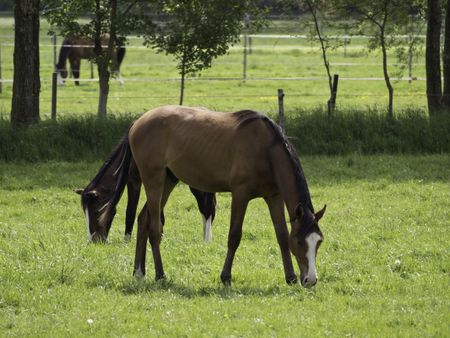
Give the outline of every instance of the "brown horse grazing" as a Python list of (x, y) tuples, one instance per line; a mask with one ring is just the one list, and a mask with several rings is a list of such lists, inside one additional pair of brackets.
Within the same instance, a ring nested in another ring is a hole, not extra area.
[[(79, 83), (80, 69), (81, 59), (91, 59), (95, 57), (94, 48), (94, 42), (91, 38), (75, 36), (76, 37), (69, 37), (65, 38), (62, 44), (59, 55), (58, 62), (56, 65), (56, 70), (60, 77), (60, 84), (63, 84), (68, 74), (66, 66), (66, 61), (68, 57), (76, 86), (80, 84)], [(120, 83), (123, 84), (123, 80), (120, 75), (120, 66), (124, 58), (126, 50), (124, 46), (121, 46), (114, 50), (113, 59), (114, 57), (113, 64), (118, 68), (113, 70), (113, 72), (118, 78)], [(102, 39), (102, 45), (104, 49), (109, 44), (109, 35), (105, 35)]]
[[(81, 203), (86, 219), (88, 238), (91, 241), (106, 241), (110, 228), (99, 228), (98, 220), (102, 209), (108, 201), (114, 189), (117, 180), (116, 171), (118, 165), (117, 160), (120, 159), (120, 147), (117, 147), (102, 166), (97, 174), (91, 182), (83, 189), (75, 189), (74, 191), (81, 195)], [(130, 164), (127, 183), (128, 195), (126, 213), (125, 240), (130, 239), (134, 223), (141, 187), (141, 180), (135, 164), (133, 160)], [(211, 226), (215, 216), (215, 207), (216, 203), (215, 194), (211, 193), (206, 193), (190, 188), (197, 201), (199, 209), (203, 217), (204, 225), (204, 241), (212, 241), (212, 233)], [(179, 180), (168, 170), (168, 176), (175, 184)], [(164, 225), (165, 221), (163, 210), (161, 210), (161, 223)]]
[[(135, 277), (145, 276), (146, 245), (148, 238), (151, 245), (155, 267), (156, 279), (165, 278), (160, 250), (162, 228), (159, 215), (175, 185), (167, 173), (168, 169), (183, 182), (202, 191), (215, 192), (232, 192), (231, 221), (228, 239), (228, 250), (221, 276), (222, 283), (231, 284), (231, 272), (233, 260), (241, 239), (243, 220), (249, 200), (262, 196), (268, 205), (281, 252), (286, 281), (290, 283), (298, 282), (291, 259), (290, 250), (295, 257), (301, 272), (300, 281), (305, 288), (316, 284), (316, 255), (323, 238), (318, 223), (325, 211), (325, 207), (315, 214), (309, 191), (300, 163), (291, 145), (274, 122), (264, 115), (251, 111), (228, 113), (213, 112), (202, 109), (177, 106), (165, 106), (147, 112), (134, 123), (120, 147), (117, 185), (99, 221), (100, 226), (108, 228), (117, 203), (126, 183), (130, 163), (134, 161), (140, 173), (147, 197), (147, 207), (139, 217), (134, 272)], [(291, 230), (290, 235), (286, 225), (284, 210), (285, 204), (290, 218)]]

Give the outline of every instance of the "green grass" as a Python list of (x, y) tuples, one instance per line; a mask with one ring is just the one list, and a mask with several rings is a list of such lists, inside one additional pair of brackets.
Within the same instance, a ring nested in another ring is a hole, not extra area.
[(280, 254), (265, 204), (259, 200), (252, 201), (246, 216), (243, 238), (234, 265), (233, 286), (227, 289), (220, 284), (219, 275), (225, 258), (230, 208), (229, 194), (219, 194), (217, 216), (214, 226), (214, 242), (203, 244), (200, 218), (194, 199), (183, 184), (176, 188), (166, 208), (166, 224), (162, 250), (168, 281), (155, 283), (150, 249), (147, 256), (148, 276), (144, 282), (138, 284), (131, 276), (135, 242), (123, 242), (124, 201), (121, 201), (108, 243), (104, 245), (87, 244), (85, 224), (78, 197), (70, 189), (85, 186), (99, 168), (100, 162), (16, 164), (0, 163), (0, 336), (244, 336), (248, 337), (263, 336), (448, 336), (450, 309), (449, 285), (450, 263), (449, 251), (450, 159), (449, 155), (415, 156), (352, 156), (341, 157), (301, 157), (316, 209), (326, 203), (328, 207), (321, 226), (326, 239), (318, 254), (318, 285), (310, 290), (285, 285)]
[[(285, 103), (287, 111), (300, 107), (306, 109), (325, 107), (329, 96), (325, 70), (318, 45), (304, 39), (262, 38), (254, 37), (253, 42), (253, 53), (248, 55), (247, 82), (242, 82), (243, 64), (242, 42), (230, 49), (230, 53), (214, 61), (212, 68), (205, 71), (200, 75), (187, 81), (185, 105), (205, 106), (215, 110), (234, 111), (246, 108), (256, 109), (265, 112), (276, 112), (278, 108), (277, 89), (282, 88), (286, 92)], [(175, 63), (171, 56), (164, 55), (143, 47), (141, 39), (130, 39), (130, 45), (121, 69), (126, 82), (122, 88), (117, 81), (112, 80), (108, 107), (111, 114), (120, 112), (141, 113), (154, 107), (166, 104), (177, 104), (179, 96), (179, 82)], [(341, 109), (364, 109), (375, 106), (387, 109), (387, 92), (384, 81), (348, 80), (344, 78), (382, 77), (381, 56), (378, 51), (369, 52), (366, 47), (367, 39), (356, 39), (351, 42), (345, 56), (343, 47), (329, 52), (332, 73), (339, 73), (340, 79), (337, 103)], [(77, 88), (70, 82), (58, 89), (58, 116), (76, 114), (95, 114), (97, 109), (98, 87), (97, 82), (84, 82)], [(50, 37), (46, 35), (49, 28), (44, 20), (41, 26), (41, 118), (50, 118), (51, 100), (51, 73), (53, 69), (53, 50)], [(395, 111), (399, 114), (407, 108), (426, 109), (425, 81), (394, 81)], [(0, 22), (0, 42), (2, 46), (2, 71), (4, 79), (13, 79), (13, 39), (12, 20), (4, 17)], [(12, 84), (5, 83), (0, 99), (0, 116), (9, 117), (12, 91)], [(306, 34), (294, 25), (285, 25), (273, 25), (269, 32), (277, 34)], [(425, 78), (424, 54), (420, 52), (414, 59), (413, 76)], [(394, 50), (389, 50), (390, 75), (397, 76), (400, 68)], [(81, 77), (86, 80), (90, 78), (90, 67), (85, 60), (82, 64)], [(309, 81), (289, 81), (282, 78), (305, 77), (323, 78)], [(237, 78), (231, 81), (197, 81), (203, 78)], [(58, 51), (63, 38), (58, 37)], [(261, 78), (279, 78), (276, 80), (261, 80)]]

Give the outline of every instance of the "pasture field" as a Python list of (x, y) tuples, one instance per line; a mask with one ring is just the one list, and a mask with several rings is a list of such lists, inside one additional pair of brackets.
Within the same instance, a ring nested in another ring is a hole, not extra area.
[(450, 158), (448, 154), (427, 156), (367, 156), (323, 157), (306, 156), (301, 158), (315, 207), (329, 206), (321, 224), (325, 239), (318, 255), (318, 284), (311, 289), (285, 285), (279, 250), (266, 207), (260, 199), (251, 202), (244, 222), (243, 237), (234, 265), (233, 285), (229, 288), (221, 286), (219, 275), (225, 258), (230, 208), (230, 194), (218, 194), (217, 220), (213, 224), (214, 241), (209, 244), (203, 243), (200, 217), (194, 199), (184, 184), (176, 188), (166, 208), (166, 224), (162, 252), (168, 280), (155, 283), (150, 249), (147, 256), (148, 276), (140, 284), (131, 277), (135, 240), (123, 241), (125, 198), (121, 201), (108, 243), (101, 245), (88, 244), (85, 224), (78, 197), (70, 189), (85, 186), (98, 170), (101, 162), (55, 162), (31, 164), (0, 163), (0, 336), (52, 336), (144, 336), (189, 337), (240, 336), (246, 337), (327, 336), (386, 337), (401, 336), (448, 337), (450, 333), (450, 237), (448, 232), (450, 224)]
[[(212, 68), (188, 79), (185, 96), (185, 105), (205, 106), (215, 110), (232, 111), (249, 108), (268, 113), (278, 111), (277, 88), (283, 88), (286, 94), (285, 101), (286, 112), (298, 107), (307, 108), (325, 107), (329, 94), (325, 71), (318, 44), (293, 36), (307, 34), (295, 25), (281, 25), (276, 22), (267, 30), (272, 36), (257, 36), (252, 38), (252, 53), (247, 56), (247, 80), (243, 82), (243, 41), (231, 48), (229, 54), (214, 60)], [(179, 78), (173, 58), (143, 46), (141, 38), (130, 38), (127, 53), (121, 69), (126, 84), (121, 87), (117, 80), (112, 80), (108, 106), (110, 113), (124, 112), (141, 113), (159, 105), (179, 103)], [(387, 91), (382, 76), (381, 53), (367, 50), (367, 38), (354, 38), (346, 48), (341, 47), (329, 52), (332, 72), (340, 75), (337, 104), (340, 109), (387, 107)], [(58, 114), (96, 114), (99, 84), (90, 80), (90, 65), (83, 60), (81, 72), (82, 83), (78, 88), (69, 80), (65, 86), (58, 87)], [(406, 108), (426, 109), (425, 82), (419, 79), (425, 77), (424, 54), (420, 48), (413, 60), (412, 75), (420, 80), (412, 81), (393, 81), (395, 99), (394, 103), (395, 111), (399, 113)], [(51, 101), (51, 73), (53, 69), (53, 49), (46, 22), (42, 20), (41, 33), (41, 118), (50, 117)], [(5, 80), (13, 78), (13, 19), (0, 17), (0, 39), (2, 58), (2, 75)], [(3, 82), (3, 92), (0, 96), (0, 115), (9, 118), (13, 84)], [(409, 75), (404, 63), (400, 65), (392, 48), (389, 52), (389, 69), (392, 77)], [(58, 53), (63, 37), (58, 37)]]

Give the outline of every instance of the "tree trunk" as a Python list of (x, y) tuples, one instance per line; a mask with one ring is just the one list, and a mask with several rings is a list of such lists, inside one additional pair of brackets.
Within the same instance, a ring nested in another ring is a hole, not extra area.
[(179, 105), (183, 105), (184, 97), (185, 78), (185, 76), (184, 71), (181, 75), (181, 79), (180, 92), (180, 96)]
[(426, 69), (427, 91), (427, 97), (429, 113), (431, 115), (436, 114), (441, 108), (442, 93), (441, 82), (440, 51), (440, 33), (442, 22), (441, 0), (427, 0), (428, 5), (427, 16), (426, 56)]
[(40, 68), (39, 53), (39, 12), (40, 0), (16, 0), (14, 13), (15, 19), (15, 35), (14, 58), (14, 76), (11, 118), (12, 125), (17, 127), (31, 125), (39, 122), (39, 105), (40, 83), (39, 66)]
[(380, 41), (382, 49), (383, 67), (383, 72), (385, 81), (388, 91), (389, 98), (388, 105), (388, 116), (389, 118), (393, 118), (393, 94), (394, 90), (392, 85), (390, 81), (390, 77), (388, 73), (387, 64), (387, 53), (385, 39), (385, 34), (384, 29), (381, 29), (380, 34)]
[(98, 117), (106, 117), (107, 113), (107, 105), (109, 90), (109, 82), (110, 74), (108, 68), (108, 63), (106, 63), (104, 59), (98, 64), (99, 82), (99, 90), (100, 88), (98, 107)]
[(443, 97), (443, 101), (442, 103), (446, 113), (450, 113), (450, 1), (447, 2), (445, 21), (445, 29), (443, 59), (443, 74), (444, 80)]
[(182, 63), (181, 67), (181, 71), (180, 76), (181, 74), (180, 94), (180, 98), (179, 103), (181, 105), (183, 105), (184, 98), (185, 80), (185, 68), (186, 70), (185, 63), (185, 56), (183, 55)]

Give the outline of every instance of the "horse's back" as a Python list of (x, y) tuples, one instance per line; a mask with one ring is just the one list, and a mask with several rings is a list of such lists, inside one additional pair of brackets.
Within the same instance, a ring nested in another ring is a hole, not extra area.
[(228, 191), (236, 181), (244, 180), (249, 173), (257, 171), (267, 172), (267, 148), (271, 142), (271, 134), (264, 121), (255, 112), (226, 113), (216, 112), (201, 108), (195, 108), (176, 106), (165, 106), (149, 111), (136, 121), (130, 131), (130, 143), (135, 159), (139, 165), (147, 170), (158, 167), (168, 167), (178, 178), (192, 186), (205, 191)]

